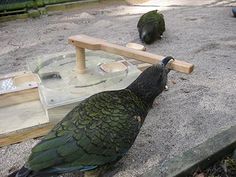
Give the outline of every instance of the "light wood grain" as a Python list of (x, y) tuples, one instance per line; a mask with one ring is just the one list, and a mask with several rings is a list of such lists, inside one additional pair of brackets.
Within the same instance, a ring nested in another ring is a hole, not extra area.
[(0, 147), (2, 147), (8, 145), (13, 144), (26, 140), (33, 138), (34, 138), (46, 135), (54, 126), (54, 124), (50, 123), (46, 123), (44, 124), (43, 124), (27, 128), (16, 131), (2, 135), (0, 135)]
[(76, 62), (76, 66), (77, 72), (81, 74), (84, 73), (86, 68), (85, 63), (85, 50), (84, 48), (76, 47), (75, 46), (76, 50), (76, 58), (77, 56)]
[(125, 47), (131, 48), (136, 50), (145, 51), (146, 49), (143, 45), (135, 43), (129, 43), (125, 45), (127, 46)]
[[(129, 48), (122, 46), (106, 42), (105, 40), (99, 39), (84, 35), (76, 35), (78, 36), (73, 36), (69, 37), (69, 43), (77, 47), (84, 48), (92, 50), (101, 50), (106, 52), (115, 54), (130, 58), (133, 58), (147, 63), (156, 64), (160, 62), (164, 57), (159, 55), (154, 54)], [(169, 63), (168, 67), (173, 70), (185, 73), (191, 73), (193, 70), (194, 66), (193, 64), (182, 61), (176, 59), (176, 60)]]
[(6, 133), (34, 126), (40, 124), (46, 123), (50, 121), (49, 120), (41, 103), (40, 100), (35, 100), (37, 101), (32, 101), (14, 105), (9, 106), (0, 108), (0, 135)]
[(16, 72), (5, 74), (0, 74), (0, 80), (5, 79), (11, 78), (17, 76), (24, 75), (25, 74), (29, 74), (32, 72), (28, 71), (18, 71), (20, 72)]
[(36, 86), (36, 88), (32, 88), (24, 90), (2, 94), (0, 94), (0, 107), (4, 107), (17, 104), (31, 101), (35, 100), (39, 100), (39, 96), (38, 89)]

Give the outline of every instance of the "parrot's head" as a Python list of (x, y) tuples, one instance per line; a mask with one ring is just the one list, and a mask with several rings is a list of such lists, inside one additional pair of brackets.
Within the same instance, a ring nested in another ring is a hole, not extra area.
[(155, 28), (153, 24), (146, 24), (143, 28), (141, 33), (140, 36), (141, 41), (147, 44), (150, 44), (154, 42), (156, 38), (155, 36), (157, 35), (158, 37), (159, 38), (160, 38), (160, 34), (157, 34), (157, 31), (156, 32)]
[(170, 70), (166, 67), (167, 63), (174, 58), (170, 56), (168, 56), (163, 59), (160, 64), (157, 64), (153, 65), (142, 72), (136, 80), (127, 87), (127, 89), (129, 89), (144, 101), (148, 106), (152, 106), (154, 100), (165, 88), (167, 81), (167, 76)]

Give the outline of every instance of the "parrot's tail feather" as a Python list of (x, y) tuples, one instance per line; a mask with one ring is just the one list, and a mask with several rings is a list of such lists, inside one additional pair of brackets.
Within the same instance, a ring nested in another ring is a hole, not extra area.
[(18, 171), (16, 171), (14, 172), (7, 176), (10, 177), (15, 177)]
[(9, 175), (7, 176), (10, 177), (29, 177), (29, 175), (30, 175), (32, 171), (31, 170), (24, 167), (23, 167), (18, 171), (16, 171), (12, 173)]

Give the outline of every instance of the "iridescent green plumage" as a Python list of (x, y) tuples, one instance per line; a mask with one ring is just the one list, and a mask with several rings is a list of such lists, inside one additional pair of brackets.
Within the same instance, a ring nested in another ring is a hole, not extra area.
[(139, 33), (140, 39), (144, 42), (148, 44), (152, 43), (153, 42), (158, 38), (161, 38), (161, 36), (165, 30), (165, 23), (163, 14), (162, 14), (156, 11), (158, 10), (155, 10), (148, 12), (141, 16), (141, 17), (139, 20), (137, 25)]
[(148, 110), (146, 105), (134, 94), (128, 90), (121, 90), (119, 91), (112, 91), (96, 94), (85, 100), (72, 110), (65, 118), (65, 119), (55, 126), (51, 132), (47, 135), (44, 138), (37, 146), (32, 149), (32, 153), (26, 166), (34, 171), (61, 172), (65, 171), (84, 170), (103, 165), (117, 160), (126, 153), (133, 143), (137, 135)]
[(150, 109), (155, 98), (163, 91), (167, 81), (167, 75), (169, 71), (165, 66), (172, 57), (167, 57), (163, 60), (161, 65), (155, 65), (147, 69), (132, 83), (125, 89), (114, 91), (109, 91), (98, 93), (86, 99), (80, 103), (70, 112), (66, 115), (64, 119), (55, 126), (32, 150), (32, 152), (26, 164), (17, 172), (10, 175), (10, 177), (27, 177), (37, 175), (42, 176), (79, 171), (90, 171), (113, 163), (117, 161), (127, 152), (134, 142), (138, 134), (147, 114)]

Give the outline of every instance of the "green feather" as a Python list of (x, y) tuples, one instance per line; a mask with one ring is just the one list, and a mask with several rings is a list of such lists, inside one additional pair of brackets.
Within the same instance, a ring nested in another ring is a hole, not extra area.
[[(163, 14), (162, 14), (156, 11), (158, 10), (155, 10), (148, 12), (141, 16), (141, 17), (138, 22), (137, 26), (139, 31), (140, 37), (140, 38), (145, 41), (143, 42), (150, 43), (157, 39), (158, 37), (159, 39), (165, 30), (165, 23)], [(148, 37), (147, 39), (146, 37), (147, 35)], [(146, 38), (146, 40), (144, 39)]]
[(132, 145), (138, 133), (142, 123), (137, 120), (133, 117), (138, 116), (145, 118), (148, 110), (146, 106), (138, 97), (128, 90), (121, 90), (119, 91), (112, 91), (99, 93), (92, 96), (82, 102), (69, 113), (66, 116), (63, 120), (56, 125), (48, 135), (46, 135), (42, 141), (32, 149), (32, 153), (28, 160), (27, 167), (34, 171), (45, 171), (59, 167), (64, 169), (73, 167), (73, 169), (76, 167), (80, 168), (84, 166), (101, 166), (117, 160), (126, 153)]

